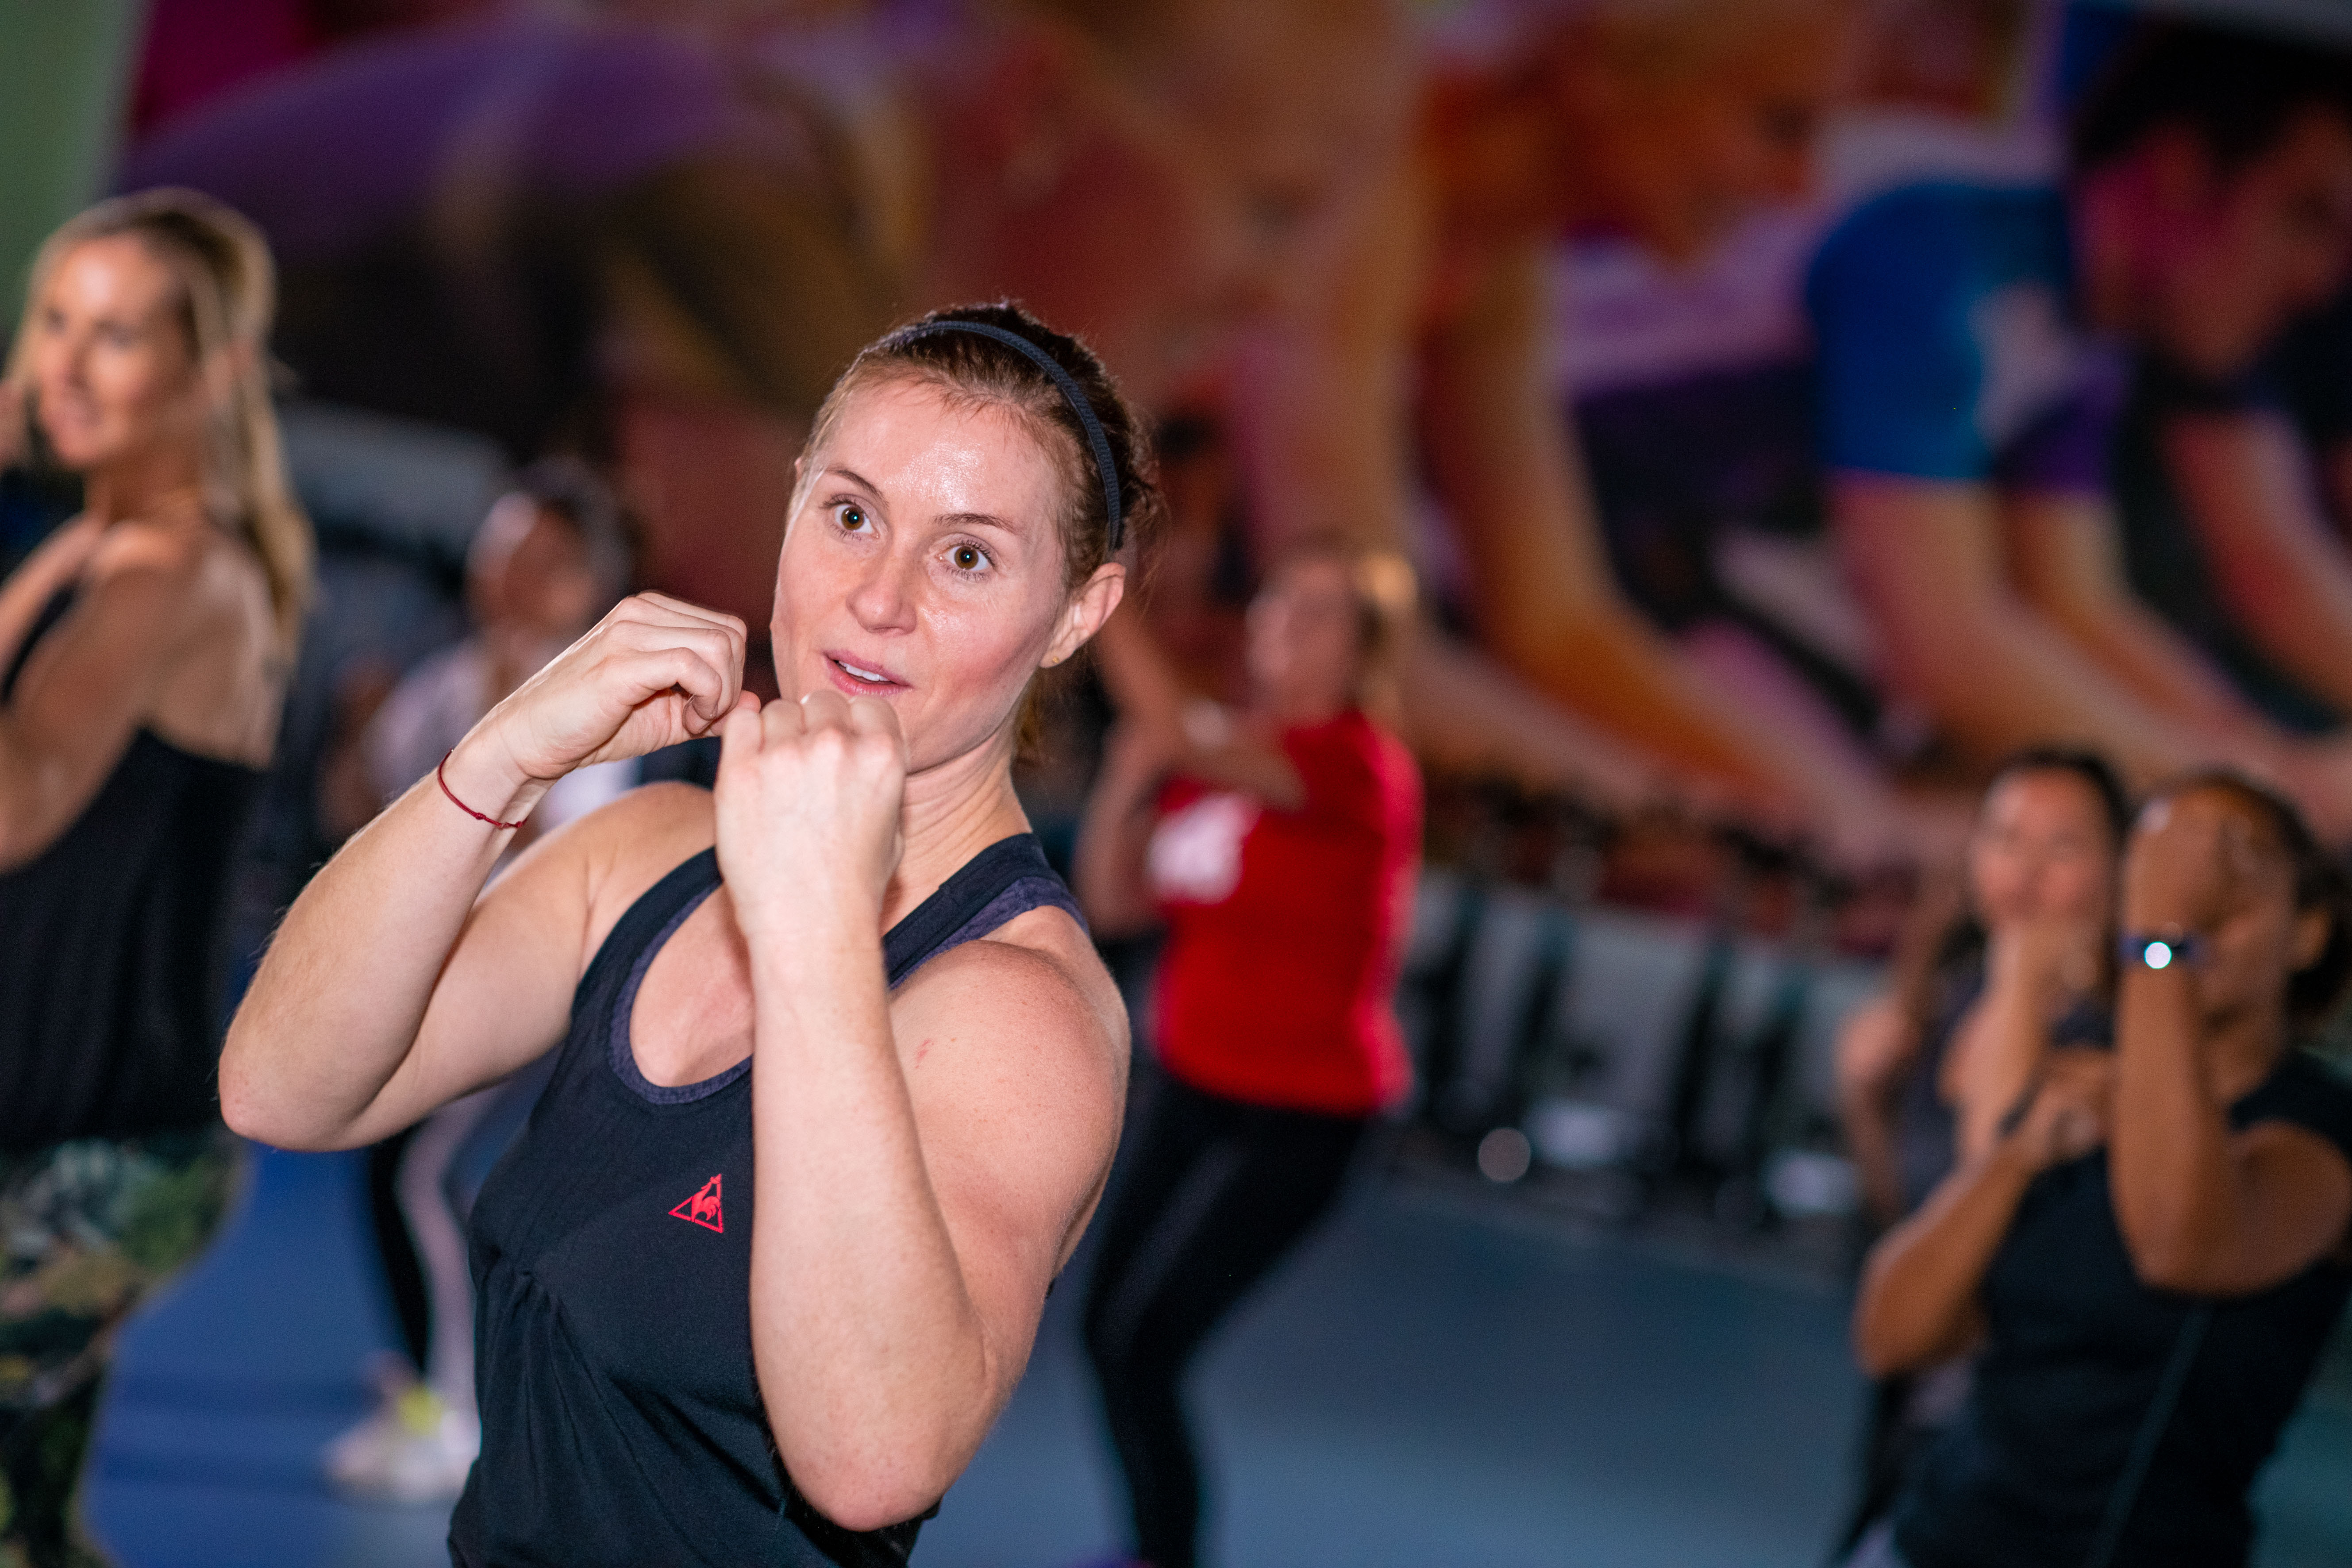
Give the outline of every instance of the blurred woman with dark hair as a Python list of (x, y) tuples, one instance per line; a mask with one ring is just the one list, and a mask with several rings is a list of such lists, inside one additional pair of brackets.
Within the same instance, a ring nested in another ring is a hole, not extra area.
[(1917, 1206), (1960, 1157), (1981, 1148), (2053, 1046), (2108, 1042), (2114, 901), (2130, 808), (2121, 780), (2097, 754), (2061, 747), (2021, 752), (1999, 767), (1988, 786), (1968, 847), (1958, 905), (1931, 890), (1922, 903), (1889, 992), (1857, 1009), (1840, 1032), (1838, 1066), (1842, 1111), (1873, 1221), (1889, 1226)]
[(1970, 1401), (1853, 1561), (1924, 1568), (2228, 1564), (2245, 1562), (2254, 1529), (2247, 1498), (2352, 1290), (2352, 1089), (2296, 1046), (2296, 1037), (2331, 1012), (2352, 973), (2352, 906), (2343, 875), (2285, 800), (2234, 774), (2204, 773), (2168, 789), (2142, 814), (2125, 860), (2115, 1050), (2054, 1049), (1987, 1147), (1963, 1163), (1871, 1256), (1854, 1324), (1864, 1365), (1881, 1376), (1981, 1349)]
[(1422, 788), (1404, 746), (1374, 718), (1413, 611), (1411, 568), (1393, 554), (1317, 542), (1286, 555), (1251, 605), (1246, 631), (1251, 706), (1236, 716), (1204, 702), (1185, 707), (1174, 679), (1139, 638), (1113, 656), (1129, 701), (1081, 831), (1076, 887), (1098, 936), (1166, 924), (1170, 935), (1158, 978), (1155, 1047), (1164, 1071), (1110, 1207), (1085, 1311), (1087, 1341), (1130, 1502), (1138, 1558), (1156, 1568), (1193, 1568), (1202, 1489), (1182, 1405), (1182, 1377), (1209, 1334), (1328, 1213), (1370, 1119), (1407, 1094), (1412, 1075), (1391, 1005), (1419, 857)]
[(67, 224), (40, 251), (0, 396), (0, 446), (79, 478), (85, 505), (0, 586), (0, 1556), (43, 1564), (79, 1560), (70, 1510), (113, 1329), (143, 1295), (202, 1246), (224, 1208), (233, 1161), (215, 1099), (230, 866), (276, 742), (282, 696), (310, 585), (310, 531), (289, 492), (269, 400), (265, 348), (274, 295), (269, 253), (240, 216), (194, 193), (162, 191), (101, 204)]
[[(2041, 747), (2014, 755), (1997, 771), (1979, 810), (1958, 884), (1948, 893), (1932, 887), (1915, 910), (1888, 992), (1856, 1009), (1838, 1033), (1837, 1068), (1842, 1121), (1873, 1230), (1892, 1226), (1918, 1206), (1960, 1160), (1978, 1154), (1998, 1136), (1999, 1121), (2057, 1048), (2111, 1044), (2115, 897), (2131, 806), (2118, 776), (2095, 752)], [(1957, 1415), (1968, 1394), (1970, 1357), (1881, 1378), (1873, 1389), (1865, 1428), (1859, 1500), (1843, 1545), (1847, 1547), (1887, 1508), (1925, 1445)]]

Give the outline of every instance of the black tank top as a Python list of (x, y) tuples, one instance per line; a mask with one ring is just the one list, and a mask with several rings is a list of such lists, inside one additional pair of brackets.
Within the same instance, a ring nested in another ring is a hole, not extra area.
[[(231, 868), (265, 778), (243, 764), (191, 754), (142, 728), (80, 817), (32, 862), (0, 876), (0, 1150), (17, 1153), (80, 1137), (129, 1137), (204, 1124), (215, 1115)], [(34, 647), (70, 609), (76, 586), (68, 584), (47, 602), (0, 679), (0, 707), (7, 706)]]
[[(1914, 1568), (2078, 1568), (2085, 1560), (2196, 1301), (2141, 1284), (2117, 1225), (2105, 1148), (2044, 1171), (2028, 1189), (1979, 1289), (1990, 1332), (1964, 1414), (1928, 1453), (1894, 1512), (1897, 1544)], [(2131, 1568), (2230, 1568), (2246, 1563), (2254, 1530), (2248, 1494), (2297, 1405), (2352, 1291), (2352, 1267), (2332, 1255), (2266, 1290), (2216, 1301), (2113, 1557)], [(2276, 1120), (2318, 1134), (2352, 1159), (2352, 1087), (2306, 1052), (2292, 1049), (2267, 1080), (2230, 1108), (2234, 1129)]]
[[(451, 1559), (460, 1568), (897, 1567), (907, 1563), (920, 1521), (864, 1533), (840, 1530), (808, 1507), (782, 1472), (754, 1376), (749, 1306), (753, 1142), (749, 1060), (692, 1085), (655, 1087), (637, 1071), (627, 1028), (637, 991), (657, 951), (721, 882), (714, 850), (704, 850), (673, 870), (625, 911), (583, 974), (552, 1077), (523, 1131), (483, 1186), (471, 1220), (482, 1452), (451, 1521)], [(884, 937), (887, 983), (895, 989), (929, 959), (1039, 906), (1077, 910), (1033, 836), (1020, 834), (984, 848)]]

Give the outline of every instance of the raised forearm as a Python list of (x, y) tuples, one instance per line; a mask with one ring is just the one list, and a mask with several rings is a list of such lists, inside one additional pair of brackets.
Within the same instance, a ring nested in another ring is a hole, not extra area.
[(1965, 1160), (1989, 1150), (1997, 1139), (2000, 1123), (2016, 1109), (2041, 1068), (2050, 1044), (2043, 1001), (2030, 985), (1994, 983), (1959, 1026), (1948, 1068), (1947, 1089), (1957, 1117), (1958, 1153)]
[(1780, 806), (1802, 805), (1821, 814), (1837, 808), (1842, 788), (1819, 752), (1756, 724), (1706, 682), (1674, 646), (1611, 595), (1580, 614), (1544, 613), (1532, 604), (1495, 628), (1489, 638), (1506, 663), (1551, 698), (1645, 751)]
[(1667, 790), (1665, 767), (1562, 707), (1482, 654), (1434, 630), (1423, 630), (1407, 654), (1400, 682), (1409, 737), (1425, 762), (1457, 772), (1496, 772), (1533, 787), (1586, 792), (1614, 808), (1630, 810), (1656, 802)]
[(2118, 984), (2116, 1122), (2110, 1139), (2109, 1165), (2118, 1225), (2142, 1279), (2173, 1288), (2190, 1287), (2228, 1263), (2239, 1234), (2237, 1177), (2227, 1116), (2205, 1086), (2198, 1055), (2191, 980), (2186, 964), (2160, 971), (2132, 965)]
[(1903, 1215), (1906, 1197), (1901, 1173), (1894, 1118), (1886, 1091), (1874, 1086), (1846, 1085), (1840, 1088), (1840, 1112), (1848, 1154), (1853, 1163), (1869, 1218), (1878, 1226), (1891, 1226)]
[[(333, 1148), (364, 1142), (397, 1129), (368, 1112), (409, 1057), (442, 972), (507, 837), (453, 807), (430, 777), (421, 782), (352, 839), (310, 880), (278, 931), (229, 1031), (220, 1067), (224, 1110), (232, 1127), (250, 1137), (289, 1148)], [(470, 742), (450, 756), (446, 768), (452, 791), (505, 821), (522, 815), (544, 788), (507, 773)]]
[(2277, 664), (2346, 712), (2352, 713), (2352, 563), (2319, 510), (2312, 467), (2291, 425), (2273, 413), (2175, 417), (2166, 426), (2163, 449), (2224, 596), (2241, 626)]
[(1076, 893), (1097, 936), (1113, 937), (1130, 934), (1155, 923), (1156, 912), (1146, 880), (1146, 859), (1151, 827), (1152, 779), (1139, 770), (1107, 766), (1089, 798), (1076, 844), (1074, 869)]
[(912, 1516), (932, 1504), (970, 1459), (995, 1407), (1001, 1351), (989, 1343), (926, 1168), (908, 1086), (892, 1036), (876, 921), (845, 920), (794, 941), (755, 942), (755, 1187), (751, 1294), (754, 1360), (776, 1443), (795, 1484), (826, 1515), (848, 1529), (871, 1529)]
[(2005, 1140), (1977, 1158), (1965, 1163), (1937, 1188), (1919, 1212), (1880, 1241), (1868, 1258), (1853, 1329), (1858, 1358), (1872, 1375), (1885, 1376), (1932, 1364), (1964, 1351), (1977, 1323), (1981, 1280), (2034, 1173), (2013, 1143)]
[(2195, 648), (2136, 600), (2101, 599), (2093, 603), (2053, 606), (2053, 619), (2120, 683), (2155, 708), (2179, 721), (2218, 735), (2252, 734), (2259, 727), (2252, 711)]

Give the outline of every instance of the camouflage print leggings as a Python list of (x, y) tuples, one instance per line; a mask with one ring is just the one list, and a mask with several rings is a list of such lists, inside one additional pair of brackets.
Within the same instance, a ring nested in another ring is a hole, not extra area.
[(115, 1332), (139, 1302), (206, 1245), (225, 1212), (237, 1161), (236, 1140), (217, 1126), (125, 1140), (83, 1139), (25, 1154), (0, 1154), (0, 1568), (85, 1568), (104, 1560), (80, 1535), (76, 1516), (77, 1489)]

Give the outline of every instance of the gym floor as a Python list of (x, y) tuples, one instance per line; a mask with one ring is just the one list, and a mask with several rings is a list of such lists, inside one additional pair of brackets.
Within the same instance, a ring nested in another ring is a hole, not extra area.
[[(1840, 1513), (1861, 1386), (1844, 1350), (1845, 1293), (1818, 1275), (1619, 1235), (1583, 1234), (1473, 1188), (1367, 1173), (1339, 1219), (1247, 1307), (1203, 1364), (1197, 1407), (1215, 1479), (1213, 1560), (1225, 1568), (1516, 1568), (1551, 1563), (1633, 1568), (1808, 1568), (1821, 1562)], [(358, 1157), (255, 1152), (246, 1199), (219, 1246), (128, 1331), (106, 1409), (89, 1500), (91, 1520), (126, 1568), (415, 1568), (443, 1563), (444, 1510), (347, 1506), (327, 1492), (317, 1469), (322, 1445), (365, 1412), (362, 1362), (394, 1337), (365, 1248)], [(925, 1568), (1066, 1568), (1104, 1559), (1118, 1540), (1076, 1332), (1076, 1279), (1053, 1298), (1032, 1370), (998, 1429), (923, 1536)], [(2262, 1568), (2352, 1563), (2352, 1398), (2335, 1386), (2314, 1396), (2263, 1483)]]

